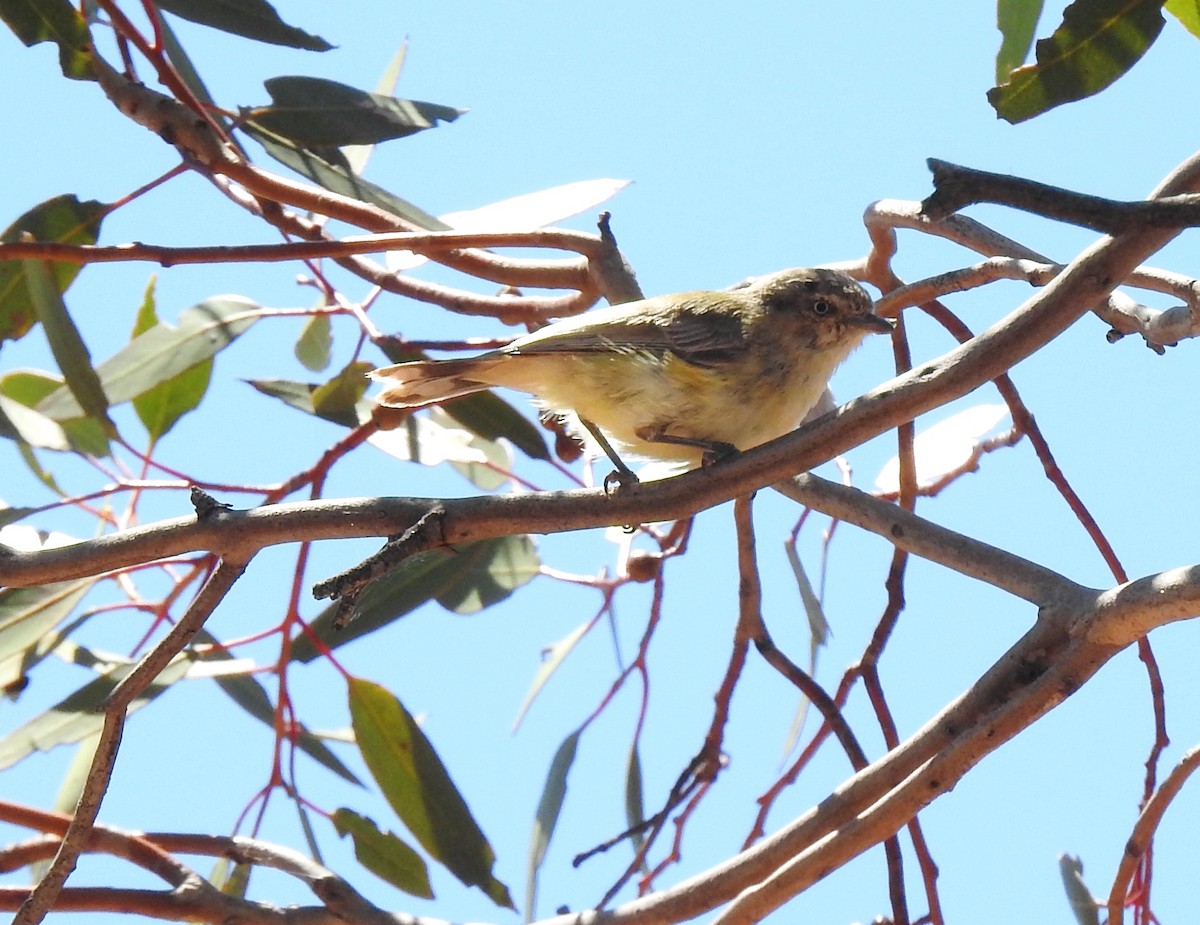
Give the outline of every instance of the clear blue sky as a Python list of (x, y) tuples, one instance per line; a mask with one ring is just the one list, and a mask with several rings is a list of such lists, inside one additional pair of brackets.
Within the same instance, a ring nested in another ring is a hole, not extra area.
[[(370, 89), (406, 35), (411, 46), (397, 94), (471, 109), (454, 124), (379, 148), (367, 176), (438, 215), (571, 181), (610, 176), (634, 182), (608, 204), (619, 240), (647, 293), (725, 286), (751, 274), (865, 254), (862, 209), (878, 198), (921, 199), (931, 189), (924, 159), (931, 156), (1120, 198), (1142, 196), (1197, 145), (1190, 111), (1176, 104), (1200, 64), (1200, 45), (1171, 20), (1149, 57), (1106, 93), (1017, 127), (997, 120), (985, 100), (998, 41), (991, 4), (757, 3), (736, 14), (722, 4), (279, 3), (285, 18), (339, 46), (323, 55), (273, 48), (177, 24), (215, 98), (233, 107), (267, 102), (261, 80), (281, 74), (321, 75)], [(923, 815), (948, 919), (986, 925), (1017, 920), (1070, 921), (1055, 860), (1060, 852), (1083, 855), (1089, 886), (1105, 896), (1135, 812), (1152, 727), (1145, 678), (1132, 652), (1120, 656), (1077, 696), (981, 765)], [(553, 749), (593, 707), (612, 677), (614, 660), (607, 630), (591, 636), (548, 687), (516, 737), (509, 730), (545, 647), (594, 613), (599, 595), (542, 578), (502, 605), (466, 619), (431, 606), (343, 654), (349, 668), (393, 688), (432, 737), (499, 854), (498, 875), (521, 897), (531, 818)], [(1200, 560), (1195, 531), (1195, 344), (1156, 357), (1133, 340), (1106, 345), (1104, 323), (1090, 317), (1013, 374), (1066, 473), (1105, 529), (1132, 577)], [(28, 50), (0, 31), (0, 72), (7, 94), (0, 224), (59, 192), (110, 201), (173, 165), (175, 152), (105, 107), (96, 86), (62, 81), (49, 46)], [(224, 832), (267, 775), (270, 743), (263, 731), (203, 681), (172, 692), (132, 722), (102, 819), (121, 826)], [(644, 752), (647, 804), (653, 808), (698, 746), (725, 661), (737, 604), (729, 506), (702, 515), (690, 555), (669, 567), (664, 622), (652, 650), (653, 692)], [(252, 392), (241, 377), (311, 378), (289, 354), (299, 322), (263, 322), (217, 362), (216, 406), (169, 437), (162, 456), (200, 478), (261, 484), (306, 468), (339, 433)], [(916, 560), (910, 565), (907, 608), (881, 666), (903, 736), (909, 735), (988, 667), (1035, 619), (1029, 606)], [(1099, 587), (1112, 582), (1025, 443), (997, 454), (919, 513)], [(569, 858), (622, 828), (622, 770), (637, 703), (627, 691), (584, 740), (542, 882), (539, 912), (594, 902), (627, 859), (622, 849), (572, 871)], [(689, 830), (683, 863), (658, 881), (662, 887), (731, 853), (752, 824), (756, 797), (774, 780), (796, 696), (757, 662), (739, 690), (727, 746), (733, 763)], [(273, 240), (198, 178), (185, 178), (112, 216), (102, 240), (189, 244)], [(882, 609), (888, 547), (843, 525), (831, 547), (826, 604), (835, 635), (821, 657), (820, 680), (831, 686), (861, 651)], [(311, 304), (290, 266), (161, 270), (158, 309), (167, 320), (206, 296), (233, 291), (277, 307)], [(87, 269), (69, 300), (97, 359), (123, 343), (149, 267)], [(765, 491), (757, 502), (767, 621), (783, 646), (804, 653), (803, 617), (780, 545), (799, 511)], [(789, 921), (864, 922), (888, 911), (882, 852), (870, 852), (789, 906)], [(1161, 773), (1200, 736), (1192, 629), (1178, 624), (1152, 637), (1166, 677), (1171, 747)], [(1193, 911), (1195, 790), (1178, 801), (1158, 843), (1155, 909), (1166, 923)], [(334, 471), (326, 495), (471, 493), (465, 480), (423, 472), (367, 448)], [(209, 627), (224, 638), (274, 623), (295, 553), (286, 547), (264, 553)], [(326, 830), (327, 861), (384, 906), (459, 920), (507, 920), (478, 895), (435, 871), (439, 901), (426, 907), (372, 880)], [(344, 691), (335, 673), (315, 664), (291, 675), (301, 714), (315, 727), (345, 726)], [(971, 213), (1037, 248), (1067, 259), (1094, 236), (989, 208)], [(2, 773), (6, 795), (49, 806), (72, 752), (63, 748)], [(849, 772), (831, 746), (775, 810), (773, 826), (803, 811)], [(593, 573), (616, 549), (597, 533), (540, 540), (546, 563)], [(887, 344), (860, 349), (833, 382), (845, 400), (891, 376)], [(397, 828), (383, 802), (350, 791), (314, 765), (302, 773), (312, 799), (331, 808), (346, 802)], [(903, 236), (899, 270), (912, 279), (972, 262), (970, 255)], [(372, 315), (381, 327), (419, 336), (446, 330), (441, 313), (392, 298)], [(83, 682), (83, 673), (60, 671), (5, 708), (4, 732)], [(47, 501), (10, 445), (0, 446), (0, 499), (15, 505)], [(1017, 285), (950, 301), (979, 330), (1026, 296)], [(618, 598), (619, 634), (627, 656), (645, 621), (649, 601), (636, 589)], [(850, 453), (856, 483), (868, 488), (894, 446), (883, 438)], [(371, 545), (344, 543), (319, 549), (310, 574), (315, 580), (356, 561)], [(0, 370), (48, 364), (38, 335), (4, 347)], [(951, 342), (928, 322), (910, 323), (917, 360), (942, 354)], [(277, 799), (263, 835), (302, 847), (294, 815)], [(91, 643), (123, 652), (142, 628), (95, 622)], [(1179, 239), (1158, 262), (1195, 273), (1195, 234)], [(873, 757), (881, 748), (861, 696), (848, 713)], [(263, 876), (258, 895), (272, 901), (308, 901), (283, 881)], [(185, 497), (153, 498), (143, 517), (183, 514)], [(806, 565), (818, 571), (820, 520), (801, 535)], [(59, 515), (35, 524), (86, 534), (86, 522)], [(499, 325), (453, 322), (453, 332), (498, 336)], [(95, 474), (70, 466), (70, 491), (94, 486)], [(522, 472), (549, 488), (564, 483), (543, 465)], [(923, 909), (915, 865), (907, 855), (913, 911)], [(355, 335), (345, 326), (335, 347), (346, 357)], [(983, 388), (959, 407), (997, 398)]]

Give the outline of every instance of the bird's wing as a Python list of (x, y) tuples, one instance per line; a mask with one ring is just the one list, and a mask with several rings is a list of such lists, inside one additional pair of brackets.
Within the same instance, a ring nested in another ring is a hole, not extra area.
[(706, 302), (684, 302), (666, 324), (656, 321), (651, 300), (647, 310), (630, 314), (622, 312), (622, 306), (590, 312), (514, 341), (500, 352), (528, 355), (551, 353), (596, 353), (614, 350), (647, 353), (659, 356), (669, 352), (694, 365), (713, 366), (736, 359), (745, 348), (746, 342), (741, 319), (735, 314), (713, 310), (718, 307), (711, 303), (712, 293), (705, 293)]

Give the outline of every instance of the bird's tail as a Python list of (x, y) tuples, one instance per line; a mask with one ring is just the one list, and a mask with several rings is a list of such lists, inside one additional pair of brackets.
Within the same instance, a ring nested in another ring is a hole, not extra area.
[(377, 369), (367, 375), (384, 384), (386, 389), (375, 399), (380, 406), (400, 408), (418, 408), (490, 388), (492, 384), (477, 377), (492, 365), (492, 361), (474, 358), (459, 360), (431, 360), (402, 363)]

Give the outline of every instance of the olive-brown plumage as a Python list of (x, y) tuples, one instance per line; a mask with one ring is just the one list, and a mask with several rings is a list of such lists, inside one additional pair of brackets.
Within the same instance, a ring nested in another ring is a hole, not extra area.
[(795, 428), (823, 394), (831, 374), (868, 333), (891, 331), (890, 323), (874, 314), (871, 298), (857, 282), (839, 271), (808, 267), (775, 273), (737, 290), (684, 292), (595, 310), (550, 324), (505, 346), (473, 358), (419, 361), (381, 368), (370, 374), (386, 386), (376, 401), (386, 407), (416, 408), (498, 385), (530, 393), (549, 410), (570, 413), (599, 428), (615, 447), (641, 456), (691, 464), (727, 448), (746, 449), (775, 438)]

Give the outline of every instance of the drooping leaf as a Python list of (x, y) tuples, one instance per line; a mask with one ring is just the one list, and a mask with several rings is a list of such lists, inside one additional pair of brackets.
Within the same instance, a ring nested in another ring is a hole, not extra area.
[[(332, 649), (372, 632), (404, 616), (429, 600), (445, 595), (449, 598), (495, 599), (496, 587), (501, 582), (515, 580), (507, 563), (527, 561), (527, 537), (500, 537), (469, 544), (449, 553), (436, 549), (411, 556), (398, 566), (368, 585), (357, 601), (354, 619), (341, 630), (334, 629), (334, 621), (340, 609), (337, 604), (329, 606), (311, 622), (310, 628), (320, 641)], [(308, 636), (297, 637), (292, 648), (292, 660), (307, 662), (318, 656), (319, 651)], [(484, 587), (478, 589), (472, 587), (475, 581)], [(489, 571), (494, 563), (497, 573)]]
[(258, 141), (270, 156), (326, 189), (336, 193), (375, 205), (404, 219), (416, 226), (428, 230), (447, 230), (447, 226), (437, 218), (389, 191), (354, 174), (343, 157), (330, 153), (317, 153), (250, 122), (241, 127)]
[(1002, 37), (1002, 43), (996, 58), (996, 81), (998, 85), (1004, 83), (1014, 69), (1024, 64), (1031, 48), (1043, 6), (1043, 0), (997, 0), (997, 25)]
[(642, 828), (645, 821), (642, 766), (636, 738), (631, 744), (627, 757), (624, 796), (624, 801), (627, 827), (632, 834), (631, 839), (635, 851), (640, 851), (644, 840)]
[(1122, 76), (1145, 52), (1157, 37), (1163, 26), (1162, 0), (1076, 0), (1063, 12), (1063, 21), (1050, 38), (1039, 41), (1036, 46), (1036, 64), (1017, 68), (1011, 74), (1008, 82), (989, 91), (987, 98), (999, 116), (1012, 123), (1024, 121), (1059, 105), (1095, 94)]
[(226, 32), (266, 43), (314, 51), (327, 51), (334, 47), (324, 39), (287, 24), (281, 19), (273, 6), (263, 0), (154, 0), (155, 5), (187, 20)]
[(387, 882), (409, 894), (426, 899), (434, 898), (425, 862), (415, 850), (391, 831), (384, 832), (370, 819), (346, 808), (338, 808), (331, 818), (339, 835), (345, 837), (348, 833), (354, 842), (356, 858), (368, 869)]
[(92, 68), (94, 53), (87, 23), (77, 9), (67, 0), (0, 0), (0, 17), (27, 47), (49, 41), (58, 45), (61, 68), (64, 76), (72, 79), (95, 80)]
[[(826, 645), (831, 633), (831, 628), (818, 595), (814, 591), (808, 578), (794, 540), (790, 538), (785, 542), (785, 550), (797, 587), (808, 625), (810, 640), (807, 670), (810, 676), (815, 676), (820, 650)], [(802, 697), (784, 742), (783, 755), (789, 755), (798, 741), (810, 706), (809, 699)]]
[(395, 696), (378, 684), (352, 677), (348, 685), (350, 713), (359, 749), (381, 792), (420, 845), (464, 884), (481, 888), (498, 906), (514, 908), (507, 888), (492, 874), (496, 856), (433, 747), (412, 717)]
[(308, 369), (314, 372), (320, 372), (327, 368), (331, 361), (332, 335), (331, 323), (328, 314), (316, 314), (309, 319), (295, 345), (294, 352), (298, 360)]
[(577, 730), (566, 737), (557, 749), (551, 764), (535, 814), (527, 870), (525, 922), (532, 922), (536, 917), (535, 913), (538, 876), (559, 817), (566, 793), (568, 774), (575, 759), (580, 732)]
[(272, 100), (272, 106), (255, 108), (245, 112), (257, 125), (306, 147), (335, 147), (370, 144), (407, 136), (434, 127), (439, 121), (452, 122), (465, 111), (453, 107), (420, 101), (406, 100), (365, 91), (328, 79), (300, 76), (281, 76), (264, 81)]
[[(177, 326), (160, 323), (141, 334), (96, 369), (109, 400), (114, 404), (128, 401), (215, 355), (250, 327), (260, 316), (261, 306), (241, 296), (230, 295), (211, 298), (182, 312)], [(80, 414), (79, 405), (65, 389), (59, 389), (38, 403), (37, 410), (57, 420), (67, 420)]]
[(65, 394), (75, 402), (80, 414), (99, 423), (111, 434), (116, 434), (108, 415), (109, 401), (97, 371), (93, 366), (90, 353), (67, 308), (49, 266), (40, 260), (24, 260), (26, 288), (45, 334), (52, 353), (65, 378)]
[(1061, 879), (1072, 911), (1079, 925), (1099, 925), (1099, 917), (1100, 905), (1092, 895), (1083, 878), (1083, 864), (1079, 858), (1064, 854), (1058, 858)]
[(1196, 0), (1167, 0), (1163, 8), (1177, 18), (1183, 26), (1196, 37), (1200, 39), (1200, 2)]
[[(80, 202), (74, 195), (62, 195), (40, 203), (16, 219), (0, 236), (0, 242), (19, 242), (26, 234), (36, 241), (78, 244), (94, 244), (98, 238), (101, 222), (108, 209), (108, 205), (95, 201)], [(37, 319), (28, 296), (22, 261), (0, 261), (0, 343), (7, 339), (17, 340), (26, 334)], [(81, 269), (79, 264), (56, 262), (51, 264), (58, 291), (64, 293)]]
[(513, 726), (514, 732), (518, 729), (524, 717), (531, 705), (550, 678), (557, 670), (565, 659), (594, 624), (595, 620), (587, 620), (575, 628), (564, 638), (546, 647), (542, 653), (542, 658), (529, 690), (519, 710)]
[[(121, 665), (86, 684), (51, 708), (25, 723), (0, 740), (0, 770), (11, 766), (37, 751), (47, 751), (59, 745), (77, 742), (99, 731), (105, 719), (99, 709), (121, 679), (132, 669), (132, 665)], [(188, 659), (178, 659), (169, 665), (149, 687), (130, 704), (131, 713), (159, 696), (184, 675), (188, 666)]]

